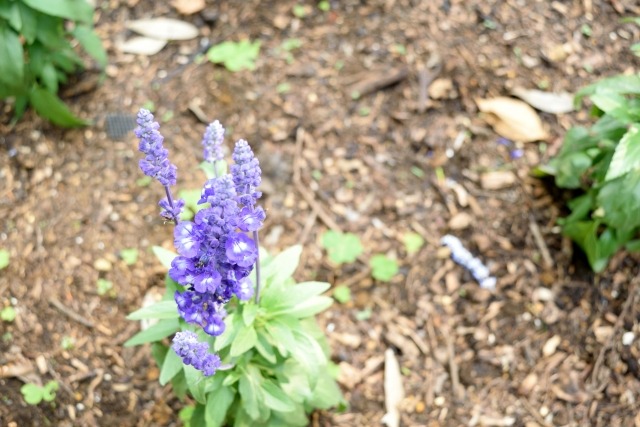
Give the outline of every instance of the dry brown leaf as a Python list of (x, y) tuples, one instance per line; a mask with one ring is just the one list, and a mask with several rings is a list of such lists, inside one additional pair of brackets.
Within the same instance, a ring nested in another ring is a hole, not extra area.
[(135, 37), (117, 45), (117, 47), (121, 52), (135, 54), (150, 56), (157, 54), (167, 43), (167, 41), (146, 37)]
[(205, 6), (205, 0), (172, 0), (171, 5), (181, 14), (186, 15), (190, 15), (199, 12), (203, 10)]
[(511, 186), (515, 183), (517, 179), (514, 173), (510, 171), (490, 171), (482, 174), (481, 179), (481, 185), (483, 189), (492, 190), (496, 190), (506, 188)]
[(483, 113), (487, 113), (485, 117), (487, 122), (492, 126), (497, 133), (504, 137), (514, 141), (530, 142), (547, 139), (548, 135), (542, 124), (540, 118), (533, 108), (522, 101), (507, 97), (498, 97), (489, 99), (475, 99), (479, 108)]
[(567, 92), (555, 93), (531, 89), (527, 89), (520, 87), (516, 87), (510, 92), (538, 110), (553, 114), (561, 114), (570, 112), (574, 110), (573, 95)]
[(198, 37), (198, 29), (193, 25), (187, 22), (168, 18), (161, 17), (159, 18), (143, 19), (126, 22), (126, 27), (130, 30), (140, 34), (144, 36), (160, 40), (189, 40)]

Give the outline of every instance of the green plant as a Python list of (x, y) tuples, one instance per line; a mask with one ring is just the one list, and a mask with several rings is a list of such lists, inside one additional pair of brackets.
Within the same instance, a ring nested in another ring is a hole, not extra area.
[(377, 280), (385, 282), (389, 281), (394, 276), (397, 274), (399, 268), (396, 260), (388, 257), (382, 254), (376, 254), (371, 257), (370, 262), (370, 266), (372, 270), (372, 277)]
[(41, 401), (52, 402), (55, 398), (59, 385), (57, 381), (50, 381), (43, 386), (41, 386), (31, 383), (24, 384), (20, 389), (26, 402), (31, 405), (38, 405)]
[(9, 265), (10, 258), (10, 254), (8, 250), (4, 249), (0, 249), (0, 270), (4, 269), (5, 268)]
[(125, 264), (129, 266), (133, 265), (137, 262), (139, 254), (138, 249), (134, 248), (125, 248), (127, 249), (122, 249), (119, 254), (121, 259), (125, 262)]
[(351, 301), (351, 293), (350, 288), (344, 285), (339, 285), (334, 288), (333, 293), (333, 297), (339, 302), (343, 304), (347, 303), (347, 302)]
[(14, 321), (16, 316), (16, 312), (14, 308), (12, 306), (8, 306), (3, 308), (0, 312), (0, 319), (3, 321), (8, 322), (12, 322)]
[(226, 41), (211, 47), (207, 53), (207, 57), (211, 62), (224, 65), (230, 71), (234, 72), (244, 70), (255, 70), (255, 61), (258, 56), (261, 44), (260, 41), (251, 42), (248, 40), (243, 40), (239, 42)]
[(103, 68), (107, 62), (107, 57), (100, 40), (93, 30), (93, 8), (85, 0), (59, 0), (51, 1), (29, 0), (0, 1), (0, 84), (0, 99), (14, 98), (14, 112), (16, 120), (22, 116), (28, 105), (33, 106), (37, 113), (57, 125), (65, 127), (81, 126), (89, 123), (75, 116), (57, 96), (59, 85), (67, 82), (67, 76), (83, 68), (83, 62), (71, 45), (71, 39), (77, 40), (87, 53)]
[(113, 289), (113, 284), (111, 281), (101, 278), (99, 278), (96, 283), (96, 288), (98, 295), (102, 296), (108, 294), (111, 296), (115, 296), (115, 293)]
[(60, 345), (63, 350), (70, 350), (74, 348), (75, 344), (75, 340), (73, 337), (67, 336), (63, 336), (62, 340)]
[[(207, 340), (229, 368), (217, 372), (213, 377), (204, 377), (192, 367), (183, 364), (181, 359), (163, 343), (164, 339), (187, 325), (180, 318), (174, 299), (174, 292), (181, 287), (167, 276), (166, 282), (167, 288), (163, 301), (130, 314), (129, 320), (158, 319), (158, 323), (136, 335), (126, 342), (125, 347), (153, 342), (152, 353), (160, 368), (160, 381), (162, 385), (171, 382), (177, 395), (182, 397), (188, 392), (197, 402), (191, 420), (192, 425), (205, 426), (237, 425), (266, 426), (305, 426), (308, 422), (306, 413), (315, 408), (324, 409), (339, 405), (342, 401), (341, 393), (334, 379), (337, 367), (328, 359), (328, 347), (322, 332), (316, 324), (314, 316), (331, 305), (332, 299), (321, 294), (329, 288), (329, 283), (313, 282), (295, 283), (291, 276), (297, 267), (301, 251), (301, 246), (294, 246), (273, 257), (263, 252), (260, 257), (263, 286), (259, 303), (234, 301), (227, 306), (226, 329), (223, 335), (214, 338), (199, 334), (201, 338)], [(159, 248), (154, 250), (167, 269), (176, 255), (165, 249)]]
[[(640, 17), (628, 17), (628, 18), (621, 19), (623, 23), (634, 23), (639, 26), (640, 26)], [(631, 50), (636, 56), (640, 56), (640, 42), (636, 43), (635, 43), (631, 46)]]
[(558, 187), (575, 191), (574, 198), (566, 203), (572, 213), (559, 221), (564, 234), (570, 237), (584, 251), (593, 270), (599, 272), (605, 269), (611, 256), (624, 246), (631, 250), (640, 250), (640, 240), (634, 240), (640, 228), (640, 116), (640, 75), (621, 75), (603, 80), (584, 88), (576, 94), (575, 103), (579, 109), (583, 98), (589, 98), (593, 104), (591, 112), (597, 120), (590, 128), (580, 127), (571, 128), (565, 136), (561, 150), (547, 165), (539, 166), (535, 171), (538, 176), (552, 175)]
[(413, 232), (406, 232), (402, 237), (403, 242), (406, 250), (409, 255), (411, 255), (417, 252), (421, 249), (424, 244), (424, 240), (420, 234)]
[(342, 233), (331, 230), (328, 230), (323, 234), (321, 244), (327, 251), (330, 260), (334, 263), (338, 265), (346, 263), (354, 262), (363, 251), (363, 248), (359, 238), (355, 234), (349, 233)]

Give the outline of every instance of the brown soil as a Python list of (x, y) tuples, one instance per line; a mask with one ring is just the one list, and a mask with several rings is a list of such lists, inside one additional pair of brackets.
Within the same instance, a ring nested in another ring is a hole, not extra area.
[[(298, 279), (318, 279), (351, 286), (353, 302), (334, 305), (320, 320), (329, 327), (334, 359), (343, 368), (341, 382), (350, 408), (344, 413), (314, 414), (314, 425), (376, 426), (384, 413), (383, 360), (387, 347), (396, 350), (403, 374), (402, 426), (639, 426), (640, 343), (622, 344), (625, 331), (640, 335), (640, 303), (637, 258), (625, 253), (616, 256), (605, 273), (596, 276), (554, 226), (563, 209), (560, 197), (552, 198), (544, 183), (529, 177), (529, 170), (557, 149), (568, 126), (588, 119), (586, 113), (541, 116), (551, 135), (543, 151), (539, 142), (522, 145), (524, 156), (516, 160), (478, 113), (474, 98), (507, 95), (513, 86), (572, 92), (600, 77), (638, 70), (639, 61), (629, 53), (629, 46), (640, 39), (638, 28), (619, 19), (640, 14), (639, 8), (621, 0), (549, 1), (502, 0), (384, 1), (332, 1), (332, 11), (323, 13), (309, 0), (304, 20), (292, 16), (294, 2), (210, 1), (205, 11), (185, 18), (164, 2), (112, 1), (97, 9), (97, 29), (110, 53), (110, 64), (103, 84), (89, 71), (66, 90), (65, 100), (78, 115), (96, 120), (94, 126), (76, 130), (57, 130), (30, 112), (14, 127), (9, 126), (10, 106), (0, 126), (0, 246), (11, 251), (11, 264), (0, 272), (0, 307), (14, 305), (18, 318), (0, 325), (0, 426), (179, 426), (177, 411), (184, 405), (157, 382), (158, 374), (147, 347), (123, 348), (122, 344), (140, 328), (124, 316), (139, 307), (145, 294), (162, 287), (164, 271), (149, 250), (152, 245), (172, 246), (171, 227), (158, 218), (159, 185), (138, 186), (136, 140), (131, 132), (118, 141), (108, 138), (105, 125), (108, 114), (134, 115), (145, 102), (154, 102), (173, 161), (178, 164), (180, 188), (198, 188), (204, 178), (196, 167), (204, 125), (188, 108), (198, 104), (207, 120), (220, 119), (233, 140), (244, 137), (254, 145), (263, 166), (268, 215), (264, 243), (271, 252), (299, 242), (306, 245)], [(192, 21), (210, 43), (247, 38), (263, 42), (256, 71), (234, 73), (209, 63), (192, 60), (200, 41), (173, 42), (154, 57), (124, 55), (113, 46), (127, 34), (126, 19), (167, 16)], [(456, 235), (488, 264), (499, 280), (495, 293), (483, 290), (439, 249), (439, 238), (448, 232)], [(329, 227), (358, 234), (366, 252), (355, 264), (332, 268), (320, 244), (320, 237)], [(53, 404), (26, 405), (19, 390), (23, 383), (56, 380), (62, 385)], [(401, 270), (389, 284), (372, 281), (366, 260), (375, 252), (397, 257)], [(486, 170), (510, 170), (517, 182), (495, 190), (483, 188), (478, 177)], [(421, 234), (427, 243), (416, 255), (407, 255), (401, 238), (408, 230)], [(465, 207), (457, 193), (435, 177), (437, 167), (462, 186), (469, 200)], [(125, 248), (139, 248), (139, 261), (129, 267), (118, 255)], [(113, 296), (97, 293), (98, 277), (113, 282)], [(302, 46), (287, 55), (281, 44), (294, 37)], [(370, 308), (372, 317), (360, 321), (355, 315)], [(278, 93), (279, 84), (290, 83), (290, 92)], [(73, 348), (61, 347), (70, 337)]]

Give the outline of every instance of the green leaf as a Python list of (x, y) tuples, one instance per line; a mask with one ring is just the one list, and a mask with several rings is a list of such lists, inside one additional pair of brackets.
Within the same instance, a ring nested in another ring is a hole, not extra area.
[(214, 351), (217, 352), (225, 348), (232, 343), (242, 327), (243, 323), (242, 318), (236, 313), (232, 313), (225, 318), (225, 330), (223, 334), (217, 337), (214, 342)]
[(285, 309), (290, 308), (324, 292), (330, 288), (329, 284), (325, 282), (317, 282), (312, 281), (300, 283), (295, 285), (289, 285), (276, 289), (271, 289), (265, 292), (261, 301), (261, 305), (269, 310), (269, 312), (280, 312)]
[(230, 71), (234, 72), (242, 70), (255, 70), (255, 61), (259, 53), (261, 43), (259, 41), (251, 42), (247, 40), (238, 42), (226, 41), (210, 48), (207, 54), (208, 59), (214, 63), (222, 64)]
[(5, 19), (9, 24), (16, 32), (21, 34), (24, 26), (22, 20), (19, 9), (19, 4), (12, 2), (0, 2), (0, 17)]
[(206, 409), (205, 414), (206, 427), (218, 427), (222, 426), (227, 418), (227, 413), (235, 397), (235, 392), (230, 387), (219, 387), (207, 395)]
[(87, 125), (91, 123), (75, 116), (59, 98), (47, 90), (39, 87), (34, 87), (30, 93), (30, 102), (39, 115), (57, 125), (64, 127), (75, 127)]
[(597, 197), (597, 202), (604, 210), (604, 214), (603, 221), (608, 225), (614, 228), (624, 231), (629, 231), (640, 226), (640, 194), (640, 170), (634, 170), (619, 178), (607, 182), (600, 190)]
[(269, 380), (265, 380), (261, 385), (262, 390), (265, 400), (266, 405), (273, 410), (283, 412), (289, 412), (295, 409), (294, 403), (277, 384)]
[(182, 365), (183, 367), (188, 389), (193, 397), (197, 402), (202, 404), (206, 404), (206, 393), (205, 395), (206, 382), (202, 373), (190, 365)]
[(313, 388), (316, 386), (321, 368), (325, 366), (327, 361), (323, 351), (318, 342), (307, 334), (303, 332), (294, 330), (293, 333), (297, 344), (290, 349), (293, 356), (303, 367), (308, 377), (310, 386)]
[(277, 314), (283, 314), (297, 318), (303, 318), (312, 316), (325, 310), (333, 304), (333, 299), (327, 296), (315, 296), (299, 303), (292, 307), (277, 311)]
[(640, 95), (640, 75), (636, 74), (630, 75), (620, 75), (601, 80), (578, 91), (575, 98), (576, 107), (579, 107), (582, 100), (586, 96), (590, 96), (596, 93), (611, 92), (621, 94)]
[(0, 249), (0, 270), (4, 269), (5, 268), (9, 265), (10, 259), (10, 254), (8, 250), (6, 249)]
[(57, 74), (55, 68), (52, 63), (44, 63), (40, 75), (40, 80), (47, 90), (54, 94), (58, 92), (58, 79)]
[(344, 400), (340, 389), (335, 380), (327, 373), (319, 376), (317, 384), (312, 393), (312, 397), (307, 403), (314, 408), (321, 409), (328, 409), (337, 405)]
[(244, 304), (242, 310), (242, 315), (245, 326), (249, 326), (252, 325), (258, 313), (259, 307), (254, 304)]
[(359, 255), (363, 252), (363, 248), (359, 238), (355, 234), (349, 233), (342, 233), (331, 230), (327, 230), (322, 237), (322, 246), (327, 250), (330, 260), (336, 264), (339, 265), (343, 263), (350, 263), (355, 261)]
[(370, 266), (372, 269), (372, 277), (377, 280), (386, 282), (392, 279), (397, 273), (399, 269), (398, 266), (397, 261), (386, 256), (381, 254), (375, 254), (370, 260)]
[(302, 251), (302, 245), (295, 245), (286, 249), (277, 255), (268, 263), (261, 270), (264, 282), (270, 282), (274, 284), (278, 284), (282, 283), (287, 279), (291, 277), (297, 268)]
[(253, 420), (258, 420), (260, 413), (260, 407), (264, 399), (259, 385), (262, 381), (262, 376), (257, 368), (252, 365), (248, 365), (246, 369), (246, 374), (241, 376), (239, 380), (239, 391), (242, 401), (242, 407)]
[(296, 342), (292, 332), (291, 322), (296, 320), (292, 318), (288, 319), (285, 317), (281, 316), (269, 320), (264, 326), (266, 331), (271, 338), (270, 343), (277, 348), (281, 355), (285, 358), (289, 353), (291, 348), (295, 347)]
[(72, 32), (73, 35), (79, 42), (88, 54), (95, 59), (99, 66), (102, 68), (106, 67), (108, 60), (106, 52), (102, 44), (101, 40), (91, 27), (87, 25), (77, 25)]
[(169, 269), (171, 268), (171, 264), (174, 258), (179, 255), (174, 252), (159, 246), (152, 246), (152, 250), (157, 259), (158, 259), (165, 268)]
[(351, 301), (351, 293), (350, 288), (344, 285), (341, 285), (334, 288), (333, 295), (334, 299), (343, 304), (347, 303), (347, 302)]
[(7, 306), (0, 310), (0, 320), (7, 322), (12, 322), (15, 320), (16, 316), (16, 310), (11, 306)]
[(125, 262), (125, 264), (130, 266), (135, 264), (137, 262), (139, 253), (137, 248), (127, 248), (126, 249), (122, 249), (119, 254), (121, 259)]
[(24, 37), (27, 44), (32, 45), (35, 41), (37, 32), (38, 24), (38, 13), (21, 2), (17, 2), (19, 10), (22, 23), (22, 28), (20, 32)]
[(583, 152), (573, 152), (559, 158), (557, 164), (557, 171), (555, 179), (557, 187), (572, 189), (581, 187), (581, 175), (585, 172), (592, 166), (592, 160), (590, 156)]
[(597, 221), (582, 221), (568, 224), (563, 227), (563, 232), (578, 244), (585, 253), (593, 270), (597, 272), (601, 272), (605, 269), (609, 259), (619, 247), (611, 230), (607, 229), (598, 238), (598, 230), (601, 224)]
[(201, 189), (193, 189), (189, 190), (180, 190), (178, 193), (178, 198), (185, 200), (185, 205), (187, 209), (184, 209), (180, 217), (181, 220), (191, 220), (197, 212), (204, 208), (208, 206), (208, 204), (197, 204), (201, 197)]
[(277, 362), (277, 358), (273, 346), (269, 342), (264, 332), (264, 328), (257, 331), (257, 341), (255, 347), (260, 355), (266, 359), (269, 363), (276, 364)]
[(176, 332), (180, 329), (180, 326), (178, 318), (168, 319), (160, 320), (159, 322), (152, 326), (139, 332), (124, 343), (125, 348), (138, 345), (145, 343), (159, 341), (168, 336)]
[(21, 0), (27, 5), (32, 8), (48, 15), (86, 23), (91, 23), (93, 18), (93, 9), (86, 0), (48, 0), (44, 1), (40, 0)]
[(161, 369), (159, 380), (160, 385), (164, 386), (166, 384), (175, 376), (181, 371), (184, 365), (182, 360), (178, 354), (174, 351), (171, 348), (167, 353), (163, 362)]
[(628, 131), (620, 141), (616, 149), (606, 174), (605, 180), (608, 181), (619, 177), (633, 170), (636, 170), (640, 168), (640, 125), (636, 124), (630, 127)]
[(231, 345), (230, 354), (231, 357), (237, 357), (243, 354), (254, 347), (255, 347), (257, 340), (257, 335), (255, 330), (253, 326), (246, 326), (241, 328), (233, 341)]
[(59, 389), (59, 385), (57, 381), (49, 381), (48, 383), (44, 385), (43, 390), (42, 397), (44, 401), (50, 402), (54, 400), (56, 396), (56, 391)]
[(0, 59), (0, 81), (10, 87), (18, 87), (22, 85), (24, 80), (24, 61), (25, 63), (23, 48), (17, 33), (12, 30), (4, 21), (0, 20)]
[(175, 301), (171, 300), (172, 301), (161, 301), (155, 304), (137, 310), (127, 316), (127, 319), (131, 320), (154, 319), (171, 319), (179, 317), (177, 306)]
[(414, 232), (408, 232), (403, 235), (403, 242), (405, 246), (405, 249), (409, 255), (411, 255), (417, 252), (421, 249), (425, 242), (423, 237), (419, 234)]
[(35, 405), (39, 404), (42, 400), (44, 391), (43, 388), (35, 384), (27, 383), (22, 386), (20, 390), (26, 402), (31, 405)]

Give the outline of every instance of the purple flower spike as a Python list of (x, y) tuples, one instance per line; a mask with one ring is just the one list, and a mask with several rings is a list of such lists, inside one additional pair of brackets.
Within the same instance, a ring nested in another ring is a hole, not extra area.
[(172, 186), (176, 184), (177, 174), (177, 167), (168, 161), (168, 152), (163, 146), (163, 137), (159, 131), (159, 124), (155, 122), (153, 114), (147, 110), (141, 109), (138, 114), (137, 119), (137, 123), (139, 127), (135, 130), (135, 134), (140, 140), (139, 147), (139, 151), (145, 154), (145, 158), (139, 161), (140, 167), (144, 174), (156, 179), (164, 186)]
[(250, 232), (259, 230), (261, 228), (266, 217), (264, 210), (259, 206), (252, 211), (251, 207), (245, 207), (239, 212), (237, 224), (238, 228), (245, 232)]
[(190, 365), (199, 370), (206, 376), (214, 375), (221, 364), (219, 356), (208, 352), (209, 344), (205, 342), (199, 342), (196, 333), (189, 331), (181, 331), (176, 333), (173, 339), (172, 349), (180, 356), (185, 364)]
[(243, 279), (236, 283), (235, 293), (238, 298), (243, 301), (247, 301), (253, 297), (254, 293), (254, 289), (253, 284), (248, 277)]
[(193, 257), (197, 255), (201, 245), (197, 230), (194, 226), (194, 223), (187, 221), (183, 221), (176, 226), (174, 230), (174, 243), (179, 254), (185, 257)]
[(232, 157), (235, 162), (231, 167), (231, 172), (238, 196), (238, 201), (244, 206), (249, 206), (253, 207), (261, 196), (261, 193), (254, 190), (261, 184), (261, 171), (258, 160), (254, 155), (247, 141), (241, 139), (236, 142)]
[(204, 148), (203, 152), (205, 161), (212, 163), (223, 160), (224, 156), (222, 149), (222, 145), (224, 137), (225, 131), (224, 127), (216, 120), (207, 127), (202, 142)]
[(244, 234), (240, 233), (235, 233), (235, 235), (229, 236), (225, 245), (226, 255), (229, 261), (241, 267), (251, 267), (256, 261), (258, 254), (258, 250), (253, 240)]

